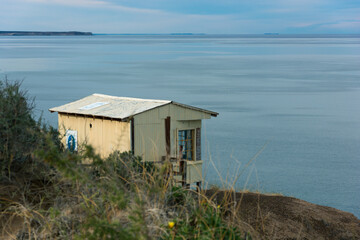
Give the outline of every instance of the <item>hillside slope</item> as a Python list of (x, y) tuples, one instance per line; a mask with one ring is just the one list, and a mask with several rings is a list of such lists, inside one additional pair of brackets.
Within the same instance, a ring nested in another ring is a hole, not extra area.
[(205, 192), (207, 196), (220, 204), (223, 202), (231, 202), (236, 204), (237, 216), (243, 223), (241, 223), (243, 229), (251, 233), (253, 239), (348, 239), (360, 239), (360, 220), (350, 213), (331, 208), (310, 203), (296, 198), (277, 195), (269, 195), (257, 193), (238, 193), (215, 190), (209, 190)]

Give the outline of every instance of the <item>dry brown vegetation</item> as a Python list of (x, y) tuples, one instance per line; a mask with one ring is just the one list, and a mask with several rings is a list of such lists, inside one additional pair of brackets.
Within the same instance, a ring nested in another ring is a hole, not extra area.
[(300, 200), (278, 196), (269, 196), (250, 193), (244, 194), (216, 189), (197, 191), (176, 186), (167, 162), (160, 166), (142, 162), (140, 158), (128, 153), (115, 152), (105, 159), (96, 154), (91, 146), (81, 146), (76, 154), (63, 149), (57, 131), (34, 120), (32, 114), (32, 104), (28, 104), (26, 93), (21, 91), (19, 83), (10, 83), (5, 81), (0, 84), (0, 239), (316, 239), (359, 239), (359, 221), (353, 215), (329, 208), (313, 205)]

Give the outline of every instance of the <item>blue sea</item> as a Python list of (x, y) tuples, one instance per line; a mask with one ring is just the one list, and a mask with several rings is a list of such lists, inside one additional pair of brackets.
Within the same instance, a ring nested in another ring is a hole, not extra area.
[(0, 37), (0, 77), (12, 80), (23, 80), (23, 88), (28, 90), (29, 95), (36, 98), (36, 117), (42, 116), (51, 125), (57, 126), (57, 115), (48, 113), (49, 108), (67, 103), (94, 93), (133, 97), (172, 100), (219, 112), (219, 117), (203, 121), (203, 158), (206, 162), (205, 175), (205, 186), (233, 187), (238, 190), (246, 189), (268, 193), (279, 193), (350, 212), (360, 218), (360, 35), (279, 35), (275, 36), (261, 35), (95, 35), (91, 36), (43, 37)]

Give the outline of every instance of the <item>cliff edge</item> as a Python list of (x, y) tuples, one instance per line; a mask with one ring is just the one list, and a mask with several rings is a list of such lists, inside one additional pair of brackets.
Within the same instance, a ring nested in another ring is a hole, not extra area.
[(334, 208), (313, 204), (296, 198), (277, 195), (270, 195), (258, 193), (221, 191), (217, 190), (207, 190), (206, 195), (219, 204), (226, 202), (236, 204), (236, 216), (243, 231), (247, 231), (252, 234), (253, 239), (344, 239), (360, 239), (360, 220), (352, 214)]

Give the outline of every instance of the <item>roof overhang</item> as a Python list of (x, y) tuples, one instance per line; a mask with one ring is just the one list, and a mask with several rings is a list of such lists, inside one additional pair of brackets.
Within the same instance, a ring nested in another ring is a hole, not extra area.
[(141, 99), (137, 98), (117, 97), (100, 94), (94, 94), (81, 99), (58, 107), (50, 108), (49, 111), (52, 112), (57, 112), (63, 114), (80, 115), (105, 119), (115, 119), (121, 121), (128, 121), (135, 116), (144, 112), (160, 107), (170, 104), (172, 104), (197, 111), (203, 112), (212, 116), (216, 117), (219, 113), (207, 110), (176, 102), (175, 101), (163, 100)]

